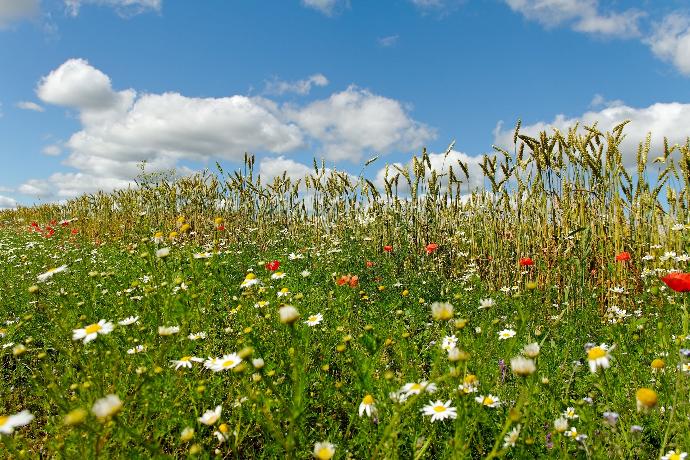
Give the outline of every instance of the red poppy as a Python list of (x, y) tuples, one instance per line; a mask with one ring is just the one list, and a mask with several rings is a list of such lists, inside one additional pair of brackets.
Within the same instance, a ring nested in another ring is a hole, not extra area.
[(534, 265), (534, 262), (532, 258), (528, 257), (522, 257), (524, 258), (520, 258), (519, 261), (520, 266), (530, 266)]
[(74, 235), (78, 234), (79, 230), (77, 228), (74, 228), (71, 230), (71, 234)]
[(690, 273), (671, 273), (661, 279), (668, 287), (677, 292), (686, 292), (690, 291)]
[(55, 232), (55, 230), (51, 227), (47, 227), (45, 232), (44, 235), (47, 238), (49, 238), (53, 236)]
[(30, 227), (33, 227), (38, 228), (39, 226), (39, 225), (36, 221), (32, 221), (30, 225), (32, 226)]
[(427, 254), (431, 254), (437, 250), (439, 246), (438, 244), (434, 243), (428, 243), (425, 248)]
[(366, 267), (369, 268), (373, 267), (375, 264), (374, 262), (370, 261), (366, 261)]
[(278, 260), (274, 260), (265, 264), (265, 267), (267, 270), (274, 271), (278, 270), (280, 266), (280, 262)]
[(50, 226), (51, 225), (53, 226), (57, 224), (57, 220), (56, 219), (52, 219), (50, 222)]
[(358, 277), (357, 275), (353, 275), (347, 274), (349, 275), (342, 275), (336, 282), (338, 286), (342, 286), (346, 284), (347, 284), (352, 288), (357, 287), (358, 285)]
[(225, 230), (225, 226), (223, 224), (219, 224), (221, 225), (218, 225), (216, 229), (218, 230), (216, 231), (223, 231)]
[(385, 245), (383, 248), (384, 251), (387, 252), (392, 252), (393, 248), (391, 245)]
[(629, 261), (631, 258), (631, 256), (629, 252), (624, 251), (616, 255), (615, 258), (616, 261)]

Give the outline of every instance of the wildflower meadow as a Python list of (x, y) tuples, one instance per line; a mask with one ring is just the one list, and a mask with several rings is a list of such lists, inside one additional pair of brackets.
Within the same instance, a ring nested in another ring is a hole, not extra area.
[(650, 153), (649, 141), (640, 144), (635, 166), (624, 164), (619, 149), (626, 128), (623, 122), (610, 132), (600, 132), (595, 125), (526, 136), (515, 126), (513, 151), (498, 149), (484, 156), (481, 177), (474, 177), (461, 161), (434, 170), (425, 150), (409, 166), (389, 165), (379, 183), (366, 178), (365, 169), (382, 159), (365, 161), (359, 176), (329, 169), (315, 161), (312, 172), (297, 180), (285, 174), (266, 184), (256, 172), (251, 154), (238, 171), (216, 170), (187, 177), (142, 173), (135, 188), (86, 195), (63, 202), (0, 212), (0, 456), (4, 458), (167, 458), (468, 459), (599, 458), (684, 459), (690, 449), (690, 337), (688, 311), (690, 291), (690, 142)]

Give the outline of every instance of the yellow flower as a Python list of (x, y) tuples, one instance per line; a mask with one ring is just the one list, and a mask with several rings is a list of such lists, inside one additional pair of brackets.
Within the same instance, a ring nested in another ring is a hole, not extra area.
[(636, 393), (636, 398), (637, 408), (638, 412), (648, 410), (653, 408), (657, 405), (658, 401), (658, 397), (656, 392), (649, 388), (639, 388)]

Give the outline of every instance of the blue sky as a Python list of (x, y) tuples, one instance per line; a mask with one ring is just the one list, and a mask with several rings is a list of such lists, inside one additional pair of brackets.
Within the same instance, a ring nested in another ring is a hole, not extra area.
[(510, 0), (200, 0), (192, 2), (164, 0), (0, 0), (0, 208), (36, 202), (63, 200), (84, 192), (128, 186), (135, 176), (138, 163), (146, 159), (149, 169), (176, 168), (183, 172), (212, 167), (217, 160), (232, 170), (247, 150), (257, 154), (262, 174), (269, 177), (285, 169), (296, 177), (305, 172), (313, 157), (324, 158), (329, 166), (358, 173), (367, 157), (381, 155), (368, 174), (380, 179), (384, 163), (405, 163), (425, 145), (432, 152), (443, 152), (452, 139), (457, 140), (453, 154), (478, 172), (478, 158), (495, 144), (507, 145), (514, 122), (521, 117), (527, 132), (598, 121), (604, 129), (631, 118), (625, 147), (631, 151), (650, 129), (659, 148), (662, 135), (681, 143), (690, 133), (690, 9), (684, 1)]

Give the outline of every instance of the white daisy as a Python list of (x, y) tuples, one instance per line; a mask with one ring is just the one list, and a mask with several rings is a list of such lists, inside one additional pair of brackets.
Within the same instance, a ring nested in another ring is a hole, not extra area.
[(168, 336), (173, 335), (179, 333), (181, 327), (177, 326), (159, 326), (158, 329), (158, 334), (161, 336)]
[(505, 329), (503, 330), (498, 332), (499, 338), (501, 340), (505, 340), (513, 337), (517, 334), (514, 330), (510, 329)]
[(73, 329), (73, 340), (79, 340), (83, 339), (83, 343), (87, 343), (95, 339), (100, 334), (107, 334), (111, 332), (114, 327), (113, 323), (107, 321), (103, 319), (96, 323), (92, 324), (80, 329)]
[(375, 405), (375, 401), (372, 395), (366, 394), (359, 406), (359, 410), (358, 413), (361, 418), (365, 412), (368, 417), (376, 416), (377, 410)]
[(188, 339), (194, 341), (198, 340), (202, 340), (206, 338), (207, 336), (206, 332), (199, 332), (195, 333), (191, 333), (188, 335)]
[(317, 314), (309, 316), (305, 322), (308, 326), (312, 327), (317, 325), (321, 323), (323, 319), (323, 315), (321, 313), (317, 313)]
[(488, 309), (494, 306), (495, 305), (495, 301), (491, 298), (480, 299), (480, 304), (479, 309)]
[(44, 282), (49, 279), (56, 274), (67, 270), (67, 265), (62, 265), (62, 266), (48, 270), (48, 271), (37, 276), (38, 281), (40, 282)]
[(429, 402), (429, 405), (423, 407), (421, 411), (424, 415), (431, 416), (431, 422), (434, 422), (438, 420), (441, 421), (447, 418), (455, 419), (457, 416), (457, 412), (456, 408), (451, 406), (451, 400), (449, 400), (444, 403), (438, 399), (436, 402)]
[(218, 372), (231, 369), (237, 366), (242, 362), (242, 358), (236, 353), (228, 354), (220, 358), (215, 359), (211, 368), (214, 372)]
[(31, 422), (35, 418), (28, 410), (24, 410), (16, 414), (5, 416), (0, 416), (0, 434), (8, 435), (13, 433), (14, 429), (21, 426), (24, 426)]
[(106, 417), (114, 415), (119, 412), (123, 404), (119, 397), (114, 394), (110, 394), (96, 401), (95, 402), (92, 407), (92, 412), (97, 418), (101, 419), (105, 419)]
[(480, 396), (475, 397), (475, 401), (482, 405), (487, 407), (494, 408), (498, 407), (501, 403), (498, 397), (489, 394), (485, 396), (480, 395)]
[(188, 368), (192, 368), (192, 362), (203, 362), (203, 359), (191, 356), (185, 356), (177, 360), (171, 360), (171, 367), (175, 366), (175, 370), (177, 370), (181, 367)]
[(205, 411), (203, 415), (197, 420), (201, 423), (209, 426), (215, 424), (219, 420), (222, 410), (222, 406), (218, 405), (214, 410), (209, 410)]
[(610, 358), (609, 350), (606, 344), (600, 344), (602, 345), (590, 347), (587, 351), (587, 357), (591, 373), (596, 373), (599, 368), (606, 369), (610, 367)]
[(124, 326), (130, 325), (136, 323), (139, 319), (139, 317), (137, 316), (130, 316), (122, 320), (118, 321), (118, 324)]
[(408, 395), (419, 394), (423, 391), (430, 393), (434, 393), (437, 388), (436, 384), (425, 381), (418, 382), (406, 383), (399, 392), (404, 393)]

